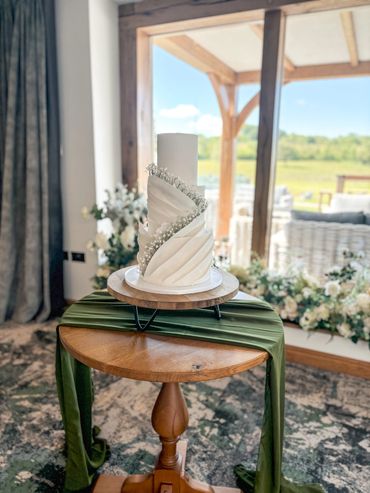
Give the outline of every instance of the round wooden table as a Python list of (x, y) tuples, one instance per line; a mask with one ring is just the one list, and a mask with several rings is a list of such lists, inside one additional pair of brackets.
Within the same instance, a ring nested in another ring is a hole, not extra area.
[(78, 360), (88, 366), (113, 375), (139, 380), (163, 383), (152, 413), (152, 423), (154, 430), (158, 433), (162, 446), (156, 465), (152, 473), (141, 475), (131, 475), (127, 477), (100, 476), (93, 489), (93, 493), (238, 493), (240, 489), (210, 486), (192, 479), (184, 472), (186, 448), (186, 442), (179, 441), (188, 424), (188, 412), (179, 383), (185, 382), (205, 381), (230, 376), (244, 371), (261, 364), (268, 359), (268, 354), (263, 351), (222, 344), (169, 337), (137, 332), (121, 332), (97, 329), (64, 327), (60, 327), (61, 341), (66, 350)]

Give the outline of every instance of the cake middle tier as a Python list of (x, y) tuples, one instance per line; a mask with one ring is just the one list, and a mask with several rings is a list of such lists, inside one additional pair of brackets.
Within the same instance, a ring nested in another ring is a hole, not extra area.
[[(205, 229), (204, 213), (197, 217), (189, 224), (176, 233), (158, 248), (148, 263), (143, 274), (143, 279), (153, 284), (158, 284), (166, 286), (186, 286), (201, 283), (209, 279), (213, 253), (213, 240), (212, 233)], [(140, 257), (145, 249), (146, 244), (151, 241), (151, 237), (148, 231), (142, 226), (139, 232), (139, 251), (138, 258), (140, 264)]]

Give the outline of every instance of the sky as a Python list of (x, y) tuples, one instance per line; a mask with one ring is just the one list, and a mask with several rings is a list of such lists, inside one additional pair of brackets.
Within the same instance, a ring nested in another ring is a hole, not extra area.
[[(363, 135), (370, 135), (370, 77), (345, 78), (313, 81), (295, 82), (283, 86), (280, 113), (280, 129), (290, 133), (309, 135), (322, 135), (330, 137), (352, 133)], [(206, 75), (179, 60), (158, 47), (153, 46), (153, 55), (154, 124), (156, 132), (175, 132), (196, 133), (208, 136), (220, 135), (222, 125), (215, 94)], [(238, 104), (239, 110), (259, 89), (258, 85), (242, 85), (239, 91)], [(248, 124), (258, 125), (258, 107), (247, 120)]]

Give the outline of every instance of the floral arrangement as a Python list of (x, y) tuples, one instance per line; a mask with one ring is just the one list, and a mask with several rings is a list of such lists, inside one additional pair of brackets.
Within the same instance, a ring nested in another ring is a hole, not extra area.
[(239, 279), (241, 290), (265, 300), (271, 304), (283, 320), (287, 320), (297, 323), (305, 331), (323, 329), (350, 339), (355, 343), (360, 339), (368, 341), (370, 346), (370, 268), (360, 263), (364, 255), (343, 251), (343, 265), (333, 267), (326, 273), (325, 278), (322, 282), (310, 275), (299, 265), (293, 265), (285, 274), (269, 271), (260, 259), (254, 259), (248, 268), (233, 266), (229, 269)]
[(96, 251), (99, 256), (99, 266), (93, 279), (92, 277), (94, 288), (101, 289), (105, 288), (107, 284), (107, 278), (112, 272), (132, 263), (136, 259), (136, 255), (138, 251), (138, 232), (139, 224), (144, 222), (147, 214), (145, 197), (134, 189), (130, 190), (126, 185), (121, 184), (117, 184), (113, 192), (106, 191), (107, 198), (101, 207), (94, 204), (92, 208), (84, 207), (81, 213), (86, 220), (92, 216), (97, 222), (104, 221), (106, 226), (105, 230), (110, 231), (110, 235), (102, 231), (97, 233), (94, 240), (88, 242), (87, 248), (92, 251)]

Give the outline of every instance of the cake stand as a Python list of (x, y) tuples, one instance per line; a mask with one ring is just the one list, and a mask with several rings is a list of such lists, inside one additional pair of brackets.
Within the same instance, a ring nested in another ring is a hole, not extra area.
[[(115, 272), (109, 276), (107, 284), (108, 291), (114, 298), (127, 303), (134, 307), (134, 313), (137, 330), (142, 331), (148, 328), (153, 321), (159, 310), (188, 310), (198, 308), (203, 308), (212, 307), (217, 319), (221, 319), (221, 313), (218, 305), (231, 299), (238, 293), (239, 287), (239, 282), (237, 278), (231, 274), (220, 270), (222, 277), (222, 283), (217, 287), (207, 291), (188, 294), (161, 294), (143, 291), (134, 288), (128, 285), (125, 281), (125, 272), (132, 267), (126, 267)], [(140, 307), (154, 310), (148, 321), (141, 323), (138, 310)]]

